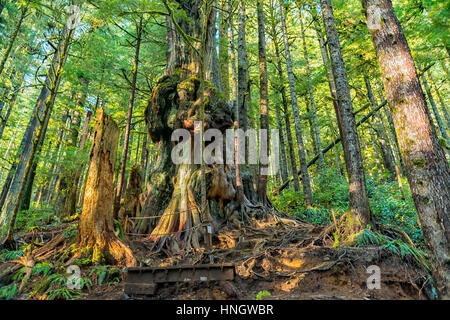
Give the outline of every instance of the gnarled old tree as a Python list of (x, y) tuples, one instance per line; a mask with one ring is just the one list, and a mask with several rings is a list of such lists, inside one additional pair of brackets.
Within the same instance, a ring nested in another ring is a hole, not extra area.
[[(194, 148), (195, 141), (194, 136), (207, 129), (215, 129), (223, 133), (233, 125), (233, 111), (230, 103), (222, 98), (213, 82), (217, 78), (212, 67), (213, 55), (217, 54), (214, 48), (215, 8), (212, 1), (192, 0), (165, 2), (169, 15), (167, 19), (167, 65), (165, 74), (154, 89), (145, 113), (145, 118), (150, 138), (158, 147), (158, 158), (155, 168), (150, 174), (148, 181), (145, 201), (135, 231), (141, 233), (151, 233), (149, 239), (160, 247), (166, 245), (173, 250), (197, 248), (209, 228), (204, 228), (207, 223), (214, 227), (221, 216), (232, 214), (249, 203), (237, 195), (234, 171), (235, 167), (205, 160), (204, 171)], [(176, 144), (171, 141), (172, 133), (177, 129), (185, 129), (190, 133), (177, 144), (184, 144), (174, 148)], [(186, 13), (188, 20), (182, 18), (173, 11), (173, 3)], [(180, 155), (181, 161), (177, 164), (173, 164), (172, 154)], [(212, 144), (206, 143), (205, 149), (211, 148)], [(183, 152), (176, 151), (183, 145)], [(195, 125), (200, 121), (204, 126)], [(156, 227), (151, 221), (157, 221)], [(215, 150), (215, 156), (220, 151)], [(216, 149), (223, 149), (223, 145)]]

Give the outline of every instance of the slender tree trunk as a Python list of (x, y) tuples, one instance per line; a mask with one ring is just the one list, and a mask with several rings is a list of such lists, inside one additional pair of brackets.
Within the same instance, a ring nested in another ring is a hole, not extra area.
[[(263, 6), (262, 0), (257, 0), (258, 31), (259, 65), (260, 91), (260, 131), (265, 130), (267, 135), (260, 135), (261, 139), (259, 142), (260, 150), (260, 155), (265, 153), (266, 158), (260, 156), (257, 195), (258, 193), (259, 201), (266, 205), (267, 201), (267, 182), (268, 170), (269, 148), (269, 111), (268, 88), (267, 66), (266, 57), (265, 30)], [(267, 163), (264, 163), (266, 159)]]
[[(275, 52), (276, 67), (278, 75), (278, 80), (279, 84), (277, 88), (281, 95), (282, 99), (282, 104), (283, 118), (285, 123), (286, 131), (286, 135), (288, 151), (290, 156), (290, 162), (291, 174), (294, 184), (294, 189), (296, 192), (300, 191), (299, 177), (297, 173), (297, 168), (294, 145), (291, 131), (288, 106), (288, 101), (286, 96), (286, 92), (284, 84), (284, 78), (281, 60), (279, 44), (278, 40), (277, 35), (275, 20), (275, 10), (272, 6), (270, 13), (271, 13), (271, 32), (270, 34), (272, 42), (274, 46)], [(287, 179), (284, 183), (288, 183)]]
[[(64, 205), (63, 214), (65, 216), (70, 216), (76, 212), (76, 208), (78, 188), (79, 181), (81, 176), (83, 172), (84, 164), (80, 164), (77, 168), (72, 175), (70, 185)], [(84, 149), (86, 144), (87, 138), (89, 131), (89, 124), (92, 117), (92, 111), (88, 110), (86, 113), (80, 139), (78, 146), (79, 149), (82, 150)]]
[[(389, 126), (392, 138), (394, 142), (394, 145), (398, 162), (400, 166), (401, 173), (404, 177), (406, 174), (405, 167), (402, 155), (401, 154), (398, 138), (394, 123), (391, 112), (390, 112), (389, 108), (384, 108), (384, 113), (388, 121)], [(380, 96), (381, 100), (385, 100), (384, 96), (383, 95), (380, 90)]]
[(322, 151), (322, 146), (320, 137), (320, 133), (317, 119), (317, 115), (315, 103), (311, 77), (311, 73), (307, 48), (305, 36), (305, 32), (303, 23), (302, 14), (301, 8), (299, 7), (300, 24), (301, 28), (301, 33), (303, 45), (304, 55), (306, 66), (308, 85), (309, 97), (311, 108), (313, 120), (314, 128), (315, 140), (318, 151), (319, 159), (319, 167), (322, 172), (325, 166), (324, 163), (324, 159)]
[(1, 140), (9, 118), (16, 101), (22, 81), (20, 83), (15, 86), (13, 93), (7, 104), (8, 104), (5, 114), (2, 118), (0, 124), (0, 140)]
[(137, 26), (136, 46), (135, 55), (133, 73), (133, 77), (131, 85), (131, 90), (127, 120), (124, 142), (120, 172), (119, 178), (116, 191), (114, 205), (114, 216), (117, 216), (118, 211), (120, 208), (120, 202), (122, 194), (125, 175), (127, 161), (130, 132), (131, 123), (133, 111), (134, 102), (135, 98), (136, 86), (138, 71), (140, 50), (142, 38), (143, 28), (143, 19), (141, 15), (139, 22)]
[(426, 243), (431, 252), (432, 272), (437, 285), (438, 293), (442, 299), (450, 299), (450, 173), (446, 157), (430, 119), (425, 99), (410, 50), (400, 24), (395, 14), (390, 0), (362, 0), (367, 20), (367, 26), (370, 31), (377, 54), (387, 98), (398, 134), (400, 147), (405, 163), (405, 167), (412, 194), (418, 213)]
[[(396, 172), (395, 165), (391, 148), (390, 148), (389, 144), (384, 127), (381, 120), (381, 115), (375, 115), (374, 118), (375, 130), (377, 134), (382, 156), (384, 167), (388, 170), (390, 174), (391, 180), (396, 180)], [(367, 75), (364, 75), (364, 78), (366, 86), (368, 97), (373, 109), (377, 107), (371, 86), (370, 81)]]
[(381, 165), (379, 152), (378, 151), (378, 144), (377, 144), (375, 139), (374, 130), (369, 125), (369, 132), (371, 139), (373, 149), (374, 153), (374, 156), (377, 168), (379, 173), (383, 173), (383, 169)]
[(21, 15), (13, 33), (10, 40), (2, 59), (0, 63), (0, 75), (1, 75), (4, 69), (6, 63), (8, 59), (15, 42), (18, 35), (23, 22), (27, 14), (28, 10), (28, 4), (27, 6), (21, 9)]
[(231, 11), (232, 9), (227, 2), (229, 0), (220, 0), (221, 9), (219, 12), (219, 62), (222, 88), (224, 96), (226, 100), (230, 100), (230, 90), (229, 67), (229, 60), (228, 47), (229, 41), (228, 36), (229, 20), (232, 13)]
[[(32, 151), (34, 147), (33, 138), (39, 131), (40, 137), (35, 153), (43, 142), (53, 106), (61, 79), (63, 69), (68, 56), (72, 37), (74, 29), (69, 28), (68, 23), (64, 28), (62, 38), (59, 43), (58, 48), (53, 58), (52, 65), (49, 69), (48, 74), (35, 107), (31, 118), (20, 145), (19, 150), (18, 159), (20, 156), (20, 161), (14, 169), (14, 177), (12, 181), (4, 204), (0, 221), (0, 226), (7, 226), (12, 227), (17, 213), (13, 213), (19, 197), (22, 202), (23, 192), (20, 194), (21, 185), (24, 181), (28, 182), (29, 176), (24, 176), (28, 166), (30, 169), (30, 174), (33, 164), (29, 162), (32, 157), (34, 162), (34, 155)], [(12, 229), (9, 230), (8, 237), (8, 241), (12, 239)], [(46, 110), (51, 110), (48, 112), (43, 112)], [(12, 214), (14, 219), (10, 219)]]
[(338, 100), (338, 109), (337, 116), (338, 122), (341, 122), (341, 135), (349, 183), (349, 208), (353, 223), (353, 231), (365, 228), (372, 223), (369, 203), (366, 188), (365, 176), (363, 166), (361, 152), (353, 110), (346, 72), (335, 22), (335, 20), (330, 0), (321, 0), (322, 14), (326, 31), (332, 69), (336, 87), (336, 93)]
[(285, 141), (283, 133), (283, 127), (281, 119), (280, 108), (277, 104), (275, 107), (276, 113), (276, 119), (277, 127), (279, 131), (280, 151), (281, 161), (280, 166), (282, 184), (288, 181), (288, 172), (287, 167), (286, 150)]
[[(238, 95), (237, 76), (236, 63), (235, 48), (234, 41), (234, 37), (233, 14), (233, 7), (232, 0), (228, 0), (228, 6), (230, 15), (229, 16), (229, 25), (230, 31), (229, 29), (230, 39), (230, 57), (231, 61), (232, 79), (232, 92), (233, 108), (235, 111), (237, 107)], [(237, 116), (234, 120), (239, 121)]]
[[(422, 78), (422, 82), (423, 84), (428, 97), (429, 102), (440, 132), (442, 137), (444, 138), (447, 144), (449, 144), (450, 142), (448, 137), (446, 133), (446, 131), (441, 118), (438, 111), (436, 104), (431, 92), (427, 79), (426, 73), (420, 78)], [(420, 69), (420, 64), (419, 67)]]
[(429, 77), (431, 81), (437, 96), (443, 113), (446, 120), (446, 129), (450, 128), (450, 117), (447, 108), (436, 84), (433, 80), (433, 79), (430, 73), (429, 72)]
[(308, 205), (312, 204), (312, 195), (310, 182), (310, 178), (308, 172), (304, 146), (303, 139), (303, 135), (301, 126), (296, 93), (295, 87), (295, 83), (292, 64), (289, 46), (286, 23), (284, 2), (280, 0), (280, 4), (281, 22), (282, 26), (286, 60), (288, 76), (289, 85), (291, 97), (291, 101), (294, 117), (295, 125), (295, 129), (299, 154), (300, 162), (300, 166), (302, 174), (302, 181), (305, 203)]
[[(336, 89), (334, 80), (333, 75), (329, 61), (328, 50), (319, 25), (316, 31), (319, 43), (323, 64), (325, 70), (327, 75), (329, 88), (332, 101), (336, 116), (338, 116), (338, 104), (339, 102), (336, 95)], [(336, 147), (335, 152), (335, 161), (342, 175), (345, 175), (341, 159), (340, 153), (340, 149)], [(342, 136), (342, 131), (341, 126), (338, 120), (338, 127), (339, 135)], [(334, 125), (331, 122), (331, 130), (335, 135), (336, 131)]]

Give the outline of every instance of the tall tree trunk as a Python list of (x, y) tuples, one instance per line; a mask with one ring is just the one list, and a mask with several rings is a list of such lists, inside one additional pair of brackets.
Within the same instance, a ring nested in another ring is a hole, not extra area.
[[(406, 174), (406, 172), (404, 163), (403, 158), (401, 154), (398, 138), (394, 123), (391, 112), (390, 112), (389, 108), (384, 108), (384, 113), (388, 121), (389, 126), (391, 134), (393, 140), (398, 164), (400, 165), (401, 173), (404, 177)], [(385, 99), (381, 91), (380, 92), (380, 99), (384, 101)]]
[(305, 202), (308, 206), (313, 202), (310, 182), (310, 178), (308, 172), (304, 146), (302, 130), (301, 126), (297, 100), (297, 96), (295, 88), (295, 83), (292, 64), (289, 46), (286, 23), (284, 2), (280, 0), (280, 6), (281, 20), (283, 35), (287, 68), (289, 85), (291, 97), (291, 103), (293, 111), (295, 125), (295, 129), (300, 161), (300, 166), (302, 174), (302, 182)]
[(138, 73), (139, 59), (142, 38), (143, 30), (143, 18), (141, 15), (139, 19), (139, 24), (136, 26), (137, 28), (135, 56), (134, 62), (132, 83), (131, 84), (131, 91), (128, 111), (126, 128), (124, 142), (121, 165), (120, 171), (119, 178), (116, 191), (114, 205), (114, 216), (116, 216), (120, 208), (120, 202), (122, 194), (126, 168), (127, 162), (129, 142), (131, 122), (132, 118), (134, 102), (135, 99), (136, 85)]
[(4, 69), (5, 65), (13, 47), (23, 22), (27, 14), (28, 10), (28, 3), (26, 6), (21, 9), (21, 15), (12, 35), (8, 45), (2, 59), (0, 63), (0, 75), (1, 75)]
[[(323, 37), (322, 32), (320, 25), (317, 25), (317, 29), (316, 31), (319, 43), (323, 65), (327, 75), (329, 88), (332, 101), (336, 116), (338, 116), (338, 104), (339, 102), (337, 98), (336, 92), (336, 88), (331, 67), (329, 61), (328, 50), (325, 41)], [(335, 148), (335, 161), (342, 175), (345, 175), (341, 159), (340, 150), (339, 148)], [(339, 121), (337, 121), (338, 127), (339, 135), (342, 136), (342, 131), (341, 126)], [(331, 132), (336, 133), (335, 127), (331, 122)], [(314, 17), (316, 21), (317, 13), (313, 11), (316, 15)]]
[(229, 60), (228, 47), (229, 41), (228, 36), (229, 20), (232, 13), (232, 8), (228, 6), (228, 0), (220, 0), (221, 9), (219, 12), (219, 62), (222, 88), (224, 96), (226, 100), (230, 100), (230, 90), (229, 67)]
[(353, 221), (353, 232), (362, 229), (372, 224), (369, 203), (366, 188), (365, 174), (363, 168), (361, 152), (353, 110), (345, 66), (343, 59), (334, 16), (330, 0), (321, 0), (322, 14), (326, 31), (332, 69), (336, 87), (336, 95), (338, 99), (338, 107), (337, 118), (341, 125), (341, 135), (349, 183), (349, 208), (351, 217)]
[(1, 140), (9, 118), (10, 116), (16, 100), (19, 93), (19, 90), (22, 84), (21, 80), (14, 88), (11, 98), (8, 100), (7, 104), (8, 106), (6, 110), (5, 115), (1, 117), (0, 128), (0, 140)]
[(450, 128), (450, 117), (447, 108), (436, 84), (433, 80), (433, 79), (430, 73), (428, 74), (431, 81), (434, 89), (438, 98), (439, 102), (441, 106), (442, 111), (446, 120), (446, 129)]
[[(294, 145), (291, 131), (289, 115), (288, 103), (286, 95), (286, 90), (284, 84), (284, 78), (281, 60), (280, 51), (276, 28), (275, 16), (276, 12), (274, 7), (272, 5), (270, 13), (271, 15), (271, 30), (270, 34), (271, 38), (275, 51), (276, 68), (278, 75), (278, 84), (277, 89), (281, 95), (282, 99), (282, 104), (283, 118), (285, 123), (287, 144), (290, 160), (291, 175), (294, 183), (294, 189), (296, 192), (300, 191), (299, 177), (297, 173), (297, 168)], [(284, 183), (288, 183), (287, 179)]]
[[(383, 124), (381, 120), (381, 115), (375, 115), (374, 118), (375, 130), (377, 134), (382, 156), (384, 167), (389, 171), (391, 180), (395, 180), (397, 178), (396, 175), (395, 163), (394, 163), (392, 151), (389, 144)], [(367, 91), (368, 97), (373, 109), (375, 109), (377, 106), (373, 93), (369, 77), (366, 75), (364, 75), (364, 78)]]
[[(266, 205), (267, 201), (267, 182), (268, 170), (269, 148), (269, 111), (268, 88), (267, 66), (266, 57), (265, 30), (263, 5), (262, 0), (257, 0), (258, 31), (259, 65), (260, 91), (260, 130), (266, 130), (266, 135), (260, 135), (261, 139), (259, 142), (260, 150), (260, 155), (265, 153), (266, 158), (260, 156), (260, 158), (257, 193), (259, 198), (259, 201)], [(268, 162), (264, 163), (266, 159)]]
[[(65, 216), (69, 216), (76, 212), (76, 208), (78, 188), (79, 181), (81, 176), (83, 172), (84, 164), (80, 164), (75, 170), (73, 174), (72, 174), (70, 186), (68, 189), (67, 194), (64, 205), (63, 214)], [(80, 140), (78, 147), (82, 151), (85, 147), (89, 130), (89, 124), (92, 117), (92, 111), (88, 110), (86, 113), (82, 130)]]
[[(422, 77), (422, 82), (423, 84), (428, 97), (429, 102), (440, 132), (442, 137), (444, 138), (447, 144), (447, 146), (450, 142), (450, 141), (448, 137), (444, 126), (442, 120), (440, 116), (434, 99), (431, 92), (427, 79), (426, 80), (427, 76), (425, 72)], [(419, 67), (420, 69), (420, 64)]]
[[(68, 56), (69, 51), (74, 29), (66, 23), (58, 48), (53, 57), (52, 64), (48, 71), (48, 75), (43, 86), (29, 123), (22, 139), (17, 157), (21, 159), (14, 169), (14, 176), (5, 201), (0, 219), (0, 226), (12, 226), (15, 222), (9, 217), (17, 215), (13, 213), (16, 206), (18, 197), (22, 202), (23, 193), (20, 195), (21, 186), (24, 181), (28, 182), (29, 176), (25, 176), (29, 162), (30, 172), (33, 165), (30, 161), (35, 156), (32, 152), (34, 147), (33, 138), (39, 134), (39, 139), (35, 152), (40, 148), (44, 139), (53, 106), (61, 79), (63, 69)], [(8, 241), (12, 236), (12, 229), (9, 230)], [(43, 111), (49, 110), (48, 113)]]
[(324, 163), (324, 159), (322, 151), (322, 146), (320, 137), (320, 133), (317, 119), (317, 115), (312, 84), (310, 67), (308, 54), (305, 36), (304, 23), (303, 25), (302, 12), (299, 5), (299, 11), (301, 31), (301, 35), (303, 44), (303, 48), (307, 74), (308, 84), (309, 97), (314, 127), (315, 140), (318, 151), (319, 159), (319, 167), (322, 172), (325, 166)]
[[(230, 38), (230, 55), (232, 75), (232, 92), (233, 110), (236, 110), (237, 106), (238, 97), (237, 74), (236, 67), (236, 63), (234, 37), (233, 14), (233, 7), (232, 0), (228, 0), (229, 16), (229, 24), (230, 32), (229, 30)], [(239, 117), (235, 117), (235, 120), (238, 121)]]
[(90, 154), (90, 165), (86, 191), (83, 203), (83, 208), (80, 220), (77, 237), (78, 248), (82, 249), (89, 248), (92, 252), (93, 261), (101, 262), (102, 258), (108, 262), (115, 263), (129, 267), (134, 266), (136, 262), (130, 249), (114, 234), (113, 215), (113, 206), (114, 194), (113, 177), (119, 134), (119, 128), (112, 118), (104, 113), (103, 109), (99, 109), (97, 112), (96, 124), (94, 132), (94, 139)]
[(395, 14), (390, 0), (362, 0), (365, 11), (368, 28), (372, 36), (378, 59), (387, 97), (398, 134), (400, 147), (405, 164), (406, 172), (423, 231), (425, 242), (431, 252), (432, 272), (437, 285), (438, 293), (442, 299), (450, 299), (450, 172), (446, 158), (431, 122), (425, 99), (410, 50), (400, 24)]
[(276, 119), (277, 127), (279, 131), (280, 151), (281, 161), (280, 166), (282, 184), (288, 181), (288, 171), (287, 167), (286, 150), (285, 141), (283, 133), (283, 125), (281, 120), (280, 107), (277, 105), (275, 105), (276, 115)]
[(50, 196), (54, 193), (55, 186), (59, 178), (58, 172), (59, 168), (55, 168), (57, 163), (59, 163), (61, 150), (61, 142), (63, 141), (64, 133), (69, 115), (70, 110), (68, 108), (62, 118), (61, 124), (58, 135), (58, 139), (57, 144), (55, 148), (55, 153), (51, 160), (51, 166), (49, 170), (50, 183), (46, 185), (43, 191), (43, 203), (48, 204)]

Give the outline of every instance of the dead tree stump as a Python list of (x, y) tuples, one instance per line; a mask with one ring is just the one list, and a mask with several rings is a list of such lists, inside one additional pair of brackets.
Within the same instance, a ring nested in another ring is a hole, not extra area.
[(102, 108), (97, 111), (96, 125), (95, 123), (93, 143), (90, 155), (90, 165), (85, 194), (83, 202), (83, 207), (77, 237), (78, 246), (82, 253), (87, 253), (92, 254), (93, 261), (97, 262), (103, 260), (121, 265), (131, 266), (135, 265), (135, 260), (131, 251), (114, 233), (113, 216), (114, 184), (113, 186), (115, 160), (118, 145), (119, 129), (117, 125), (111, 117), (105, 114)]

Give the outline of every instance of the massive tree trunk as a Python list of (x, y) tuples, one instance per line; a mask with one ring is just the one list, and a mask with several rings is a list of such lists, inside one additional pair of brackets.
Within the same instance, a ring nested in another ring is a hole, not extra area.
[(292, 106), (295, 124), (295, 129), (299, 154), (301, 173), (302, 171), (302, 182), (305, 202), (308, 206), (313, 203), (310, 181), (310, 177), (309, 177), (304, 147), (302, 130), (300, 122), (300, 118), (299, 114), (293, 69), (290, 52), (286, 23), (285, 12), (285, 6), (284, 1), (280, 1), (281, 23), (282, 27), (285, 52), (289, 85), (291, 97), (291, 104)]
[[(233, 113), (230, 104), (212, 86), (213, 73), (210, 62), (215, 54), (214, 41), (215, 7), (211, 1), (190, 0), (177, 2), (189, 18), (189, 23), (184, 19), (179, 18), (166, 1), (165, 5), (169, 12), (167, 35), (168, 48), (167, 55), (167, 65), (165, 76), (161, 78), (153, 91), (145, 113), (145, 117), (149, 136), (158, 146), (158, 163), (149, 177), (145, 202), (138, 220), (137, 231), (151, 234), (146, 238), (160, 248), (166, 246), (174, 251), (198, 248), (204, 244), (207, 248), (211, 243), (210, 231), (214, 232), (216, 226), (221, 217), (240, 217), (239, 211), (252, 206), (248, 201), (239, 201), (236, 190), (238, 182), (233, 173), (240, 172), (231, 165), (223, 165), (218, 160), (202, 159), (200, 133), (207, 129), (215, 129), (222, 133), (233, 126)], [(178, 143), (170, 141), (175, 129), (185, 129), (184, 135)], [(202, 40), (198, 43), (188, 41), (192, 37)], [(214, 145), (206, 140), (206, 150)], [(219, 144), (216, 150), (223, 150), (223, 145)], [(212, 200), (219, 205), (212, 205)], [(151, 221), (157, 222), (155, 227)]]
[(399, 144), (405, 164), (406, 173), (422, 227), (425, 241), (431, 252), (432, 268), (433, 275), (437, 284), (438, 293), (442, 299), (450, 299), (450, 172), (446, 158), (430, 120), (430, 116), (411, 53), (400, 24), (395, 14), (390, 0), (362, 0), (367, 20), (367, 25), (373, 39), (388, 100), (399, 139)]
[(338, 100), (337, 107), (337, 119), (341, 127), (341, 136), (349, 182), (349, 209), (352, 220), (352, 230), (356, 231), (364, 228), (368, 225), (372, 225), (369, 203), (366, 188), (365, 174), (364, 173), (361, 152), (353, 110), (345, 66), (343, 59), (334, 16), (331, 4), (331, 0), (321, 0), (322, 13), (327, 37), (331, 63), (336, 89), (336, 95)]
[(113, 217), (113, 208), (114, 190), (113, 179), (119, 133), (119, 128), (112, 118), (104, 113), (103, 108), (97, 111), (96, 123), (94, 131), (94, 139), (90, 155), (90, 165), (85, 197), (83, 203), (83, 209), (80, 220), (77, 236), (77, 245), (81, 255), (87, 249), (92, 256), (92, 261), (101, 262), (103, 258), (108, 262), (129, 266), (134, 266), (136, 262), (130, 249), (114, 234)]

